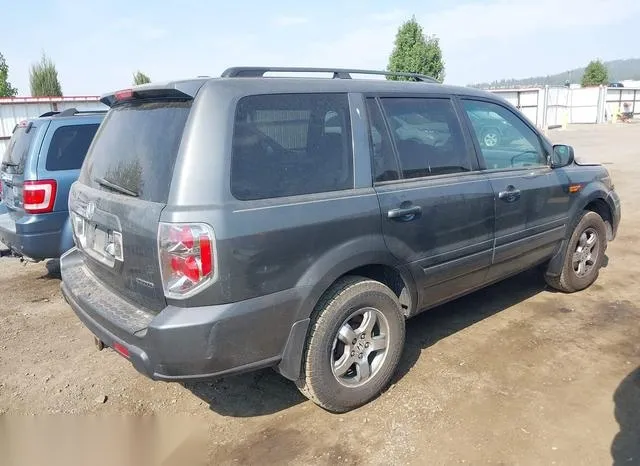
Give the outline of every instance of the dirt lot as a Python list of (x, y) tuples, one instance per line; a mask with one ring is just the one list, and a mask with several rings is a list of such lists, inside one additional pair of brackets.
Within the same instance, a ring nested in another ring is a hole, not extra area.
[(640, 252), (640, 125), (582, 126), (550, 133), (553, 140), (573, 144), (579, 156), (607, 163), (623, 202), (623, 220), (617, 240), (608, 249), (609, 263), (591, 289), (570, 296), (548, 291), (539, 275), (529, 272), (415, 318), (408, 325), (407, 344), (395, 382), (387, 392), (367, 406), (346, 415), (331, 415), (302, 398), (293, 385), (269, 370), (207, 383), (184, 385), (148, 381), (113, 351), (96, 352), (90, 335), (61, 298), (58, 280), (46, 278), (43, 264), (21, 266), (16, 259), (0, 259), (0, 412), (6, 421), (13, 414), (164, 414), (177, 421), (181, 414), (205, 427), (204, 438), (192, 443), (191, 450), (205, 453), (212, 464), (265, 464), (553, 464), (640, 464)]

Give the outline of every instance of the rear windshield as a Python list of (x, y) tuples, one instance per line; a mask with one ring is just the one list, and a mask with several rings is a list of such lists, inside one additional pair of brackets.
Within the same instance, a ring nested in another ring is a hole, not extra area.
[(174, 165), (191, 104), (183, 101), (177, 102), (155, 102), (144, 101), (125, 104), (111, 109), (99, 129), (90, 148), (81, 172), (80, 181), (88, 185), (101, 188), (127, 192), (147, 201), (166, 203)]
[(46, 168), (48, 171), (71, 170), (76, 170), (80, 168), (84, 159), (91, 142), (98, 128), (99, 124), (87, 124), (85, 125), (71, 125), (58, 128), (54, 133), (48, 151), (46, 163)]
[[(26, 159), (37, 132), (35, 126), (31, 125), (30, 127), (17, 127), (9, 142), (9, 144), (3, 156), (2, 163), (2, 169), (10, 173), (21, 174), (24, 172), (24, 167)], [(27, 132), (27, 128), (31, 129)]]

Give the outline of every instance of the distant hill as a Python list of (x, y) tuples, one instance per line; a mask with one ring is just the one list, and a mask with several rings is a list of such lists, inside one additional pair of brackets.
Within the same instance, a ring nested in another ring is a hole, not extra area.
[[(520, 79), (504, 79), (488, 83), (481, 83), (472, 85), (472, 87), (489, 88), (503, 88), (526, 87), (540, 85), (564, 85), (567, 80), (573, 83), (580, 83), (585, 68), (583, 67), (548, 76), (542, 76)], [(640, 80), (640, 58), (616, 60), (609, 61), (604, 63), (608, 70), (610, 83), (625, 80)]]

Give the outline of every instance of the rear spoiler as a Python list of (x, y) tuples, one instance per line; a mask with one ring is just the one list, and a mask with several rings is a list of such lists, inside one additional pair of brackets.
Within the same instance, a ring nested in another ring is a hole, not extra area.
[(140, 99), (192, 100), (202, 86), (208, 79), (197, 79), (160, 84), (145, 84), (103, 95), (100, 100), (104, 104), (110, 107), (128, 101)]

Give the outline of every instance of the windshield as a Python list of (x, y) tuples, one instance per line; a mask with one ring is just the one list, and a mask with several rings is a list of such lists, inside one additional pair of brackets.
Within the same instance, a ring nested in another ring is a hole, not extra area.
[(25, 162), (31, 146), (37, 132), (35, 127), (32, 125), (27, 127), (21, 126), (16, 129), (11, 138), (2, 159), (2, 170), (16, 174), (23, 174)]
[(130, 103), (112, 108), (100, 127), (88, 152), (80, 177), (82, 183), (98, 188), (138, 197), (144, 200), (163, 203), (167, 200), (174, 164), (191, 104), (191, 102), (154, 102), (144, 101)]

